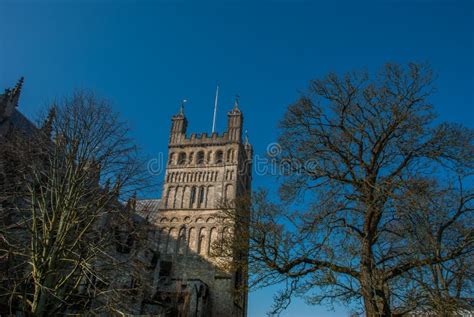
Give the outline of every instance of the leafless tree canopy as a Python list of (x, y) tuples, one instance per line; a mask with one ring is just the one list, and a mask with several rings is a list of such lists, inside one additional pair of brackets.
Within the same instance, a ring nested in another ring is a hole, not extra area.
[(400, 315), (423, 307), (445, 315), (459, 308), (472, 293), (473, 225), (473, 192), (471, 180), (474, 156), (473, 131), (457, 124), (439, 122), (428, 100), (434, 91), (432, 71), (426, 65), (412, 64), (404, 66), (388, 64), (373, 77), (365, 72), (354, 72), (339, 76), (335, 74), (311, 82), (308, 91), (294, 104), (290, 106), (281, 124), (280, 144), (283, 149), (277, 160), (285, 171), (280, 192), (283, 203), (272, 203), (263, 192), (254, 195), (252, 206), (245, 200), (240, 209), (252, 208), (250, 217), (238, 216), (233, 220), (242, 222), (242, 228), (249, 227), (248, 234), (242, 234), (241, 248), (250, 241), (250, 269), (251, 283), (261, 286), (284, 282), (286, 287), (276, 299), (274, 313), (284, 309), (293, 295), (303, 296), (312, 304), (337, 301), (361, 305), (367, 316), (383, 316)]
[(123, 249), (129, 248), (129, 241), (121, 239), (120, 234), (125, 231), (135, 235), (141, 235), (133, 226), (131, 212), (119, 202), (148, 184), (144, 165), (139, 159), (137, 149), (130, 138), (127, 127), (110, 108), (109, 103), (90, 92), (79, 92), (53, 105), (41, 129), (28, 136), (19, 134), (10, 136), (4, 151), (17, 163), (12, 165), (11, 184), (1, 192), (9, 199), (9, 207), (4, 210), (2, 221), (0, 252), (3, 261), (2, 272), (7, 278), (2, 280), (0, 295), (3, 299), (8, 298), (9, 306), (39, 316), (49, 316), (67, 312), (120, 311), (122, 296), (130, 296), (131, 289), (123, 286), (110, 287), (110, 274), (122, 268), (125, 263), (116, 256), (117, 243), (123, 243)]

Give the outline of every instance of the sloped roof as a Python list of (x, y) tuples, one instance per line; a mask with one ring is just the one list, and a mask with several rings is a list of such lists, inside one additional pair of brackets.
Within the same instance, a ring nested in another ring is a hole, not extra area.
[(137, 200), (136, 205), (136, 212), (141, 216), (150, 221), (154, 220), (158, 217), (159, 211), (161, 207), (161, 199), (144, 199), (142, 200)]
[(32, 135), (33, 133), (38, 131), (38, 129), (35, 124), (34, 124), (21, 113), (19, 111), (15, 110), (10, 118), (10, 122), (11, 122), (13, 128), (20, 130), (24, 132), (29, 135)]

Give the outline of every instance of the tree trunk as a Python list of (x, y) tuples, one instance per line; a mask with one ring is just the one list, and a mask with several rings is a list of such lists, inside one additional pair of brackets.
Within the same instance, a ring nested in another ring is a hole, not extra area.
[(375, 267), (373, 255), (370, 244), (367, 240), (363, 242), (360, 271), (361, 273), (360, 277), (361, 291), (364, 301), (364, 306), (367, 317), (387, 317), (391, 316), (391, 312), (389, 302), (389, 293), (383, 280)]
[(374, 317), (391, 316), (391, 312), (386, 292), (385, 292), (384, 288), (377, 285), (373, 285), (370, 280), (372, 278), (364, 276), (365, 277), (361, 277), (362, 290), (362, 294), (364, 299), (364, 306), (366, 313), (366, 317)]
[(31, 309), (31, 312), (33, 316), (41, 317), (45, 315), (46, 298), (46, 294), (45, 293), (40, 286), (36, 286)]
[(52, 277), (47, 277), (44, 279), (37, 279), (41, 282), (35, 285), (35, 289), (33, 299), (31, 306), (31, 312), (33, 316), (41, 317), (49, 315), (48, 311), (48, 307), (50, 299), (50, 294), (48, 290), (52, 285)]

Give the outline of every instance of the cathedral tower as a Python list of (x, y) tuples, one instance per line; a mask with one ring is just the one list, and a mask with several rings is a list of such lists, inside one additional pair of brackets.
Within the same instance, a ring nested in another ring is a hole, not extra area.
[(217, 317), (246, 316), (247, 296), (234, 291), (246, 281), (240, 272), (224, 272), (216, 267), (211, 248), (216, 240), (232, 230), (217, 222), (220, 203), (224, 201), (231, 201), (249, 192), (251, 183), (251, 170), (252, 148), (248, 141), (242, 142), (243, 116), (236, 102), (233, 108), (228, 114), (228, 130), (221, 135), (214, 133), (209, 136), (205, 133), (187, 135), (187, 120), (182, 106), (178, 114), (172, 117), (172, 123), (168, 147), (169, 151), (159, 217), (156, 220), (160, 233), (159, 237), (160, 251), (164, 258), (169, 260), (172, 268), (169, 274), (172, 280), (197, 281), (206, 285), (209, 291), (209, 299), (208, 312), (203, 315)]

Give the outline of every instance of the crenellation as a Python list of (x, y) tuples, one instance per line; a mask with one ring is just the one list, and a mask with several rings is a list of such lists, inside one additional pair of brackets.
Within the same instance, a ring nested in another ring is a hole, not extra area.
[[(219, 145), (224, 146), (230, 144), (239, 144), (241, 141), (241, 127), (229, 127), (229, 130), (224, 132), (220, 136), (217, 132), (213, 132), (210, 137), (207, 133), (191, 133), (188, 138), (186, 134), (186, 129), (181, 128), (181, 131), (177, 128), (172, 129), (169, 145), (170, 148), (179, 148), (191, 146), (214, 146)], [(182, 119), (184, 127), (187, 125), (187, 120)], [(174, 124), (182, 127), (181, 123), (177, 124), (174, 120)]]

